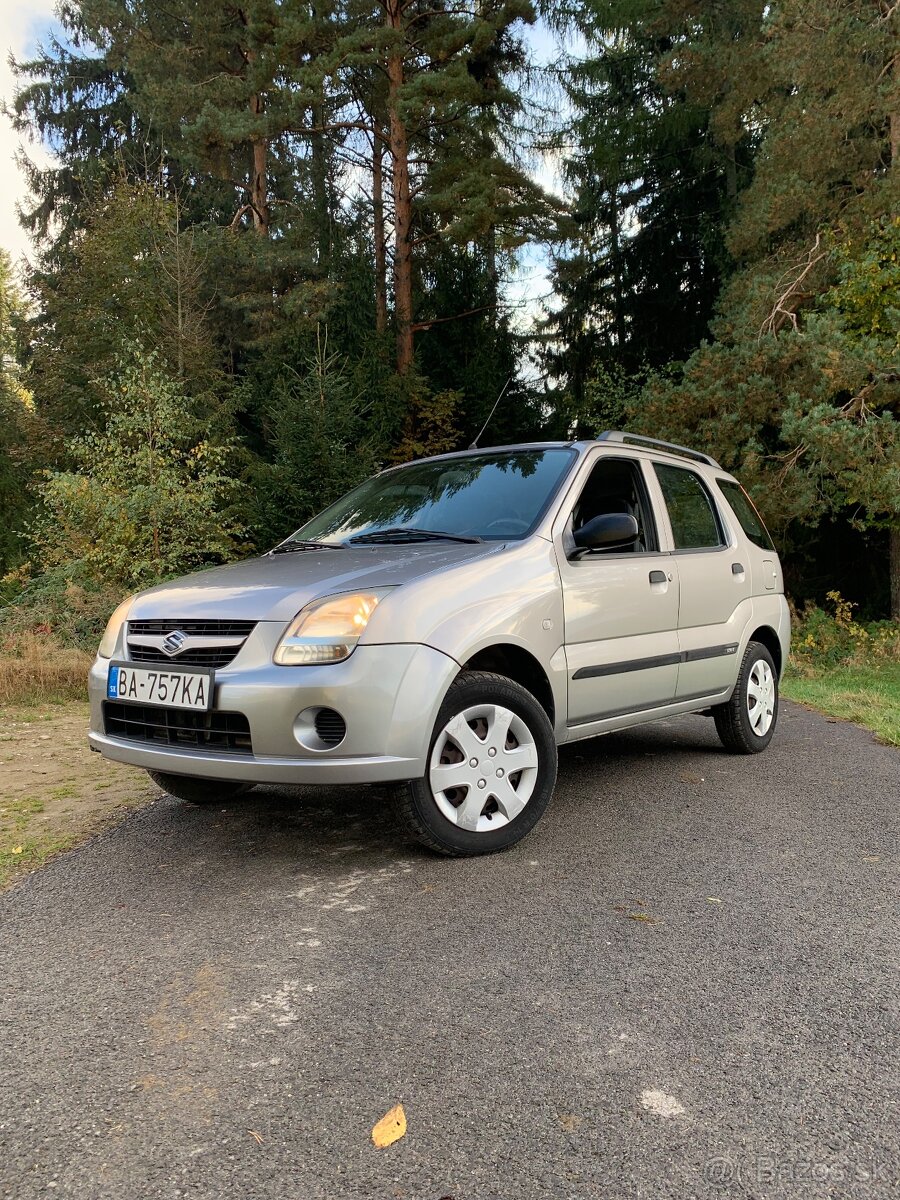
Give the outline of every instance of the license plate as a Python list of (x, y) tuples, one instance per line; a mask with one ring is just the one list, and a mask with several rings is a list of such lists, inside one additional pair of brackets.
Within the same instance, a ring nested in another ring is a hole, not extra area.
[(137, 667), (131, 664), (111, 663), (108, 671), (107, 692), (108, 699), (134, 703), (160, 705), (179, 709), (204, 710), (211, 709), (213, 694), (213, 671), (200, 668), (191, 670), (165, 668)]

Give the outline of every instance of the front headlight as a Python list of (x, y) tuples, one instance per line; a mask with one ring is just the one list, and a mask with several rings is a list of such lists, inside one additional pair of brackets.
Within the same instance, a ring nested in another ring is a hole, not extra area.
[(343, 661), (353, 652), (377, 605), (390, 589), (341, 594), (322, 598), (311, 603), (298, 613), (279, 642), (274, 654), (274, 662), (279, 665), (311, 665)]
[(120, 629), (127, 618), (128, 612), (136, 596), (132, 595), (123, 600), (117, 607), (108, 622), (98, 649), (98, 656), (106, 658), (111, 658), (114, 652)]

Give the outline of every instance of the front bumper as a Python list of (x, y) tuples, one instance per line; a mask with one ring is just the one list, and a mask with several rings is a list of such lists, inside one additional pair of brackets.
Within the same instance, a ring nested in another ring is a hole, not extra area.
[[(170, 746), (107, 735), (103, 712), (109, 661), (97, 658), (88, 677), (91, 708), (90, 745), (108, 758), (155, 771), (232, 781), (293, 784), (370, 784), (421, 778), (425, 773), (429, 743), (439, 707), (460, 666), (454, 659), (428, 646), (414, 644), (360, 645), (345, 662), (318, 666), (282, 667), (272, 664), (271, 654), (284, 625), (278, 623), (260, 623), (231, 665), (215, 673), (215, 710), (246, 715), (252, 740), (252, 753)], [(342, 743), (330, 749), (311, 750), (300, 743), (293, 731), (298, 714), (310, 707), (332, 707), (345, 719), (347, 731)]]

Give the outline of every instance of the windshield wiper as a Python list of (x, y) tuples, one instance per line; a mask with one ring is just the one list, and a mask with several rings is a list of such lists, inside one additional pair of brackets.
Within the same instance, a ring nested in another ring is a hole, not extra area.
[(345, 549), (343, 545), (338, 543), (319, 542), (312, 540), (290, 539), (273, 548), (268, 554), (278, 554), (298, 551), (322, 549), (339, 550)]
[(435, 540), (448, 540), (464, 543), (480, 543), (484, 540), (479, 536), (455, 534), (450, 532), (429, 530), (412, 527), (399, 526), (376, 530), (354, 536), (348, 539), (351, 544), (367, 544), (382, 542), (399, 544)]

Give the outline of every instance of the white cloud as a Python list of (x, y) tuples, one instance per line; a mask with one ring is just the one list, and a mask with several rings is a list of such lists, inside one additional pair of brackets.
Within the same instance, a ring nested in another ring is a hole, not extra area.
[[(10, 55), (17, 59), (27, 58), (45, 38), (54, 22), (54, 0), (28, 0), (27, 3), (0, 3), (0, 97), (7, 103), (11, 100), (17, 84), (8, 61)], [(0, 190), (0, 247), (8, 251), (16, 262), (24, 255), (31, 255), (30, 239), (19, 224), (15, 206), (27, 197), (26, 182), (15, 160), (23, 141), (12, 129), (9, 119), (0, 114), (0, 164), (4, 185)], [(50, 163), (51, 157), (42, 146), (29, 143), (26, 147), (30, 157), (41, 164)]]

